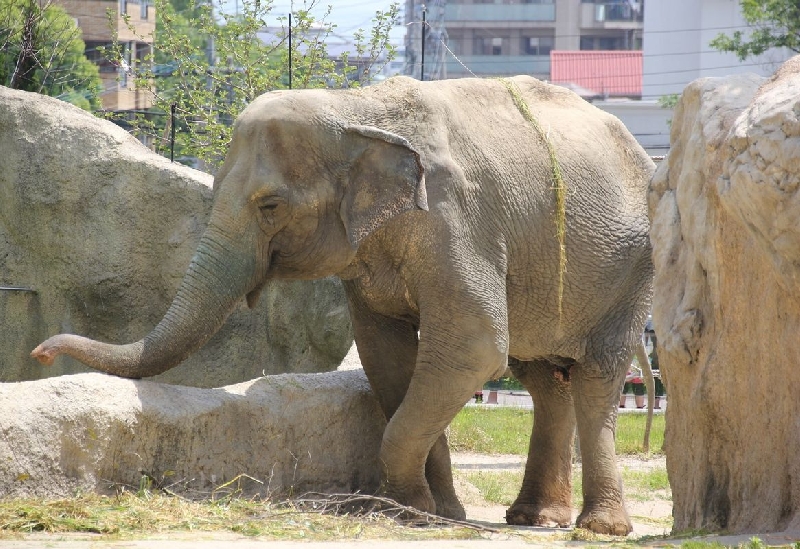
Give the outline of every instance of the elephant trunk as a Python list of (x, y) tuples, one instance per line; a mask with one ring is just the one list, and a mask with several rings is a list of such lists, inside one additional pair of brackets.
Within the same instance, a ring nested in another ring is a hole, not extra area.
[(209, 228), (203, 236), (171, 306), (154, 330), (140, 341), (124, 345), (113, 345), (70, 334), (56, 335), (41, 344), (30, 354), (44, 364), (51, 364), (57, 355), (66, 354), (95, 369), (128, 378), (140, 378), (160, 374), (175, 366), (204, 344), (222, 325), (240, 298), (252, 289), (254, 274), (254, 260), (245, 253), (232, 254), (238, 247), (218, 231)]

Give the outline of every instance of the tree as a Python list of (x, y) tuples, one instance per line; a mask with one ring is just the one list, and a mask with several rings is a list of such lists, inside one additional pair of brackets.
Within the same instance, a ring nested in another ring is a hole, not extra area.
[(85, 46), (74, 20), (61, 7), (54, 5), (48, 0), (0, 0), (0, 83), (9, 87), (57, 97), (88, 110), (99, 106), (98, 92), (102, 89), (98, 68), (85, 57)]
[(783, 47), (795, 52), (800, 52), (800, 1), (794, 0), (740, 0), (740, 4), (744, 18), (748, 25), (752, 27), (752, 31), (748, 33), (736, 31), (730, 36), (723, 33), (718, 34), (711, 42), (710, 46), (720, 51), (735, 53), (740, 60), (753, 56), (757, 56), (772, 48), (779, 48)]
[[(363, 32), (357, 35), (353, 53), (370, 65), (359, 72), (346, 54), (336, 61), (327, 54), (326, 41), (336, 27), (326, 22), (331, 12), (330, 6), (319, 19), (311, 15), (317, 0), (312, 0), (306, 8), (291, 13), (291, 73), (289, 67), (288, 17), (280, 19), (283, 29), (277, 36), (268, 36), (265, 30), (272, 3), (266, 0), (239, 0), (235, 11), (225, 1), (187, 0), (156, 0), (157, 19), (153, 55), (133, 73), (138, 88), (152, 91), (154, 98), (154, 116), (140, 116), (134, 123), (135, 131), (146, 131), (157, 138), (159, 153), (169, 152), (168, 136), (173, 132), (166, 122), (174, 104), (176, 132), (175, 145), (177, 156), (198, 158), (212, 173), (222, 160), (231, 137), (233, 120), (249, 102), (266, 91), (288, 87), (299, 88), (358, 86), (370, 77), (371, 66), (386, 52), (390, 61), (394, 51), (389, 42), (389, 32), (395, 23), (399, 10), (396, 2), (385, 12), (377, 12), (373, 29), (367, 37)], [(106, 53), (113, 62), (123, 67), (123, 51), (118, 43)]]

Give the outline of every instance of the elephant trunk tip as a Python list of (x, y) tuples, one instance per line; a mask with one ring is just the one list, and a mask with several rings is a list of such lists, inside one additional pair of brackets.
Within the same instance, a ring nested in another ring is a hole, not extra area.
[(59, 334), (48, 339), (40, 344), (29, 354), (43, 365), (52, 366), (58, 356), (64, 354), (70, 356), (92, 368), (119, 376), (131, 378), (138, 378), (143, 377), (141, 370), (143, 369), (140, 358), (141, 354), (141, 342), (121, 346), (102, 343), (81, 336), (70, 334)]
[(61, 334), (50, 338), (40, 344), (31, 352), (30, 356), (36, 359), (42, 364), (46, 366), (52, 366), (56, 357), (64, 352), (65, 338), (65, 334)]

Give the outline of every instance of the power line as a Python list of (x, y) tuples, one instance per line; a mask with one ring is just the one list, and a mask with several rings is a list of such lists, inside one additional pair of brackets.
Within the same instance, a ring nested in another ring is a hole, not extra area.
[[(429, 37), (439, 52), (433, 57), (441, 59), (442, 64), (446, 63), (447, 53), (470, 72), (472, 72), (467, 66), (446, 44), (446, 32), (443, 28), (444, 21), (435, 20), (435, 24), (428, 23), (428, 28), (434, 32), (427, 33)], [(614, 75), (620, 78), (646, 76), (650, 77), (696, 73), (700, 71), (699, 67), (686, 69), (663, 70), (630, 74)], [(650, 34), (669, 34), (674, 35), (689, 32), (740, 29), (751, 28), (744, 25), (733, 25), (714, 27), (655, 31), (649, 31)], [(654, 54), (642, 54), (643, 59), (674, 57), (719, 53), (715, 50), (697, 50), (699, 51), (673, 52)], [(763, 61), (714, 67), (714, 70), (721, 70), (746, 67), (755, 67), (770, 63), (768, 60)], [(504, 56), (500, 55), (495, 59), (479, 61), (471, 61), (469, 64), (478, 70), (492, 64), (503, 61)], [(80, 15), (80, 18), (94, 18), (108, 20), (106, 15)], [(684, 80), (669, 82), (659, 82), (658, 85), (685, 84)], [(355, 7), (369, 3), (367, 2), (358, 2), (343, 7)], [(600, 80), (603, 76), (587, 76), (587, 80)], [(408, 65), (413, 69), (416, 65), (413, 59), (408, 61)], [(438, 69), (430, 74), (430, 78), (437, 78)], [(95, 52), (97, 48), (87, 48), (86, 52)], [(421, 23), (418, 21), (409, 23), (406, 27)], [(594, 52), (586, 50), (585, 56), (590, 56)], [(583, 56), (577, 51), (574, 55), (579, 58)], [(570, 34), (564, 35), (556, 35), (552, 36), (579, 36)], [(619, 50), (621, 55), (630, 50)], [(436, 6), (438, 2), (434, 0), (431, 7)], [(538, 61), (531, 59), (531, 64)]]

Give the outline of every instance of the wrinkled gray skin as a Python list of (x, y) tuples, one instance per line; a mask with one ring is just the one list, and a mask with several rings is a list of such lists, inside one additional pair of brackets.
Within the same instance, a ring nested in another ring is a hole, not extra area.
[(556, 234), (552, 164), (543, 139), (515, 105), (503, 82), (475, 79), (420, 82), (399, 76), (377, 86), (349, 91), (311, 90), (269, 93), (255, 100), (238, 118), (230, 151), (215, 183), (215, 201), (209, 225), (169, 312), (149, 336), (131, 345), (109, 345), (70, 335), (54, 336), (31, 353), (45, 363), (64, 352), (102, 371), (133, 378), (158, 374), (180, 362), (216, 331), (243, 295), (252, 306), (265, 282), (273, 278), (306, 279), (339, 274), (346, 288), (360, 356), (367, 375), (389, 421), (381, 448), (387, 494), (403, 503), (448, 517), (465, 518), (454, 491), (445, 428), (482, 383), (505, 372), (508, 356), (516, 358), (514, 372), (532, 394), (537, 412), (522, 491), (506, 515), (512, 524), (567, 525), (571, 522), (571, 460), (574, 431), (577, 424), (583, 465), (584, 507), (576, 523), (595, 532), (625, 534), (632, 528), (624, 505), (614, 448), (617, 404), (624, 376), (646, 319), (652, 274), (644, 189), (655, 166), (620, 123), (567, 91), (523, 76), (513, 79), (555, 149), (568, 188), (563, 313), (558, 306), (559, 255)]

